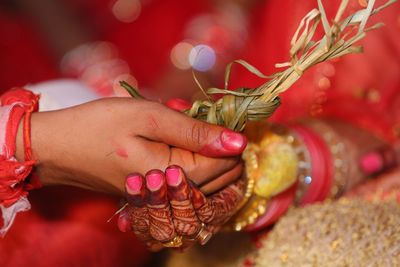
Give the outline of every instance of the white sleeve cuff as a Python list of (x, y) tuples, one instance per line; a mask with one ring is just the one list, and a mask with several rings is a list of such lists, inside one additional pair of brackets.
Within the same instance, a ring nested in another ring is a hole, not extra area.
[(62, 109), (92, 101), (100, 98), (100, 96), (91, 88), (87, 86), (81, 82), (77, 80), (71, 79), (59, 79), (57, 80), (53, 80), (31, 85), (28, 85), (25, 87), (33, 92), (41, 95), (39, 106), (39, 111), (46, 111)]

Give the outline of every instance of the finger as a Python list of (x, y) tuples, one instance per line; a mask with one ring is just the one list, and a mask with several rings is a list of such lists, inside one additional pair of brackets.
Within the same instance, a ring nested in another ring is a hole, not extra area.
[(149, 250), (154, 251), (159, 251), (161, 246), (162, 249), (162, 244), (152, 238), (149, 232), (149, 221), (147, 216), (137, 208), (133, 206), (129, 205), (121, 212), (118, 221), (118, 226), (121, 232), (127, 232), (132, 231), (135, 235), (137, 239), (145, 244)]
[(244, 186), (245, 182), (241, 179), (217, 193), (216, 193), (208, 198), (206, 198), (202, 192), (198, 189), (195, 186), (191, 185), (192, 193), (192, 202), (198, 217), (201, 221), (207, 224), (215, 225), (219, 226), (225, 223), (234, 213), (243, 197), (244, 191)]
[(196, 185), (189, 181), (189, 184), (192, 191), (192, 204), (194, 208), (198, 218), (204, 223), (207, 224), (213, 220), (215, 216), (215, 210), (212, 202), (207, 200), (206, 196), (198, 189)]
[(222, 127), (197, 120), (161, 105), (156, 105), (146, 113), (147, 117), (139, 131), (142, 136), (151, 140), (162, 142), (172, 146), (182, 148), (193, 152), (197, 152), (208, 157), (218, 157), (235, 156), (242, 153), (247, 144), (247, 138), (243, 135)]
[(245, 183), (242, 178), (235, 183), (227, 187), (223, 190), (211, 196), (209, 200), (213, 203), (213, 207), (215, 210), (215, 214), (213, 219), (209, 224), (216, 225), (222, 225), (226, 223), (234, 214), (237, 210), (237, 208), (243, 198), (245, 189)]
[[(218, 177), (234, 168), (240, 160), (240, 157), (214, 158), (206, 157), (189, 151), (177, 148), (171, 148), (164, 144), (142, 138), (136, 138), (130, 141), (126, 147), (129, 154), (135, 155), (127, 160), (123, 160), (124, 168), (128, 173), (131, 168), (133, 161), (141, 160), (141, 164), (137, 167), (136, 171), (140, 173), (146, 173), (148, 170), (155, 169), (165, 170), (169, 165), (177, 165), (183, 168), (188, 178), (192, 180), (198, 185), (204, 184), (217, 177)], [(221, 184), (221, 187), (216, 190), (221, 189), (227, 185)], [(156, 151), (158, 152), (149, 154), (148, 151)]]
[(125, 211), (130, 207), (126, 207), (119, 215), (117, 224), (120, 231), (124, 233), (132, 231), (132, 228), (131, 223), (129, 220), (128, 213)]
[(174, 223), (175, 230), (178, 235), (185, 236), (194, 236), (200, 230), (201, 224), (197, 217), (194, 209), (191, 202), (189, 185), (187, 183), (185, 175), (183, 171), (180, 167), (174, 165), (166, 168), (166, 179), (168, 187), (168, 196), (170, 203), (172, 215)]
[(240, 160), (240, 157), (216, 158), (210, 158), (181, 149), (177, 148), (171, 148), (170, 165), (177, 165), (183, 167), (188, 178), (195, 182), (197, 185), (201, 185), (210, 181), (216, 178), (233, 169), (237, 165)]
[(165, 182), (165, 178), (163, 172), (159, 170), (151, 170), (146, 175), (146, 182), (147, 206), (149, 215), (150, 235), (156, 240), (162, 242), (167, 242), (173, 239), (175, 235), (174, 227), (167, 195), (167, 187)]
[[(128, 231), (130, 227), (138, 239), (143, 242), (150, 242), (152, 238), (149, 232), (149, 217), (148, 210), (145, 204), (145, 194), (144, 179), (140, 174), (134, 173), (129, 175), (128, 175), (125, 183), (125, 187), (127, 194), (127, 198), (129, 205), (121, 214), (119, 224)], [(127, 220), (131, 226), (125, 225)]]
[(209, 195), (216, 192), (222, 188), (224, 188), (228, 186), (234, 182), (241, 177), (243, 169), (243, 164), (239, 163), (232, 169), (218, 177), (211, 180), (207, 183), (200, 186), (200, 190), (206, 195)]
[(179, 98), (173, 98), (166, 102), (165, 105), (170, 108), (177, 111), (182, 112), (186, 110), (189, 110), (192, 106), (193, 105), (189, 102), (183, 99)]

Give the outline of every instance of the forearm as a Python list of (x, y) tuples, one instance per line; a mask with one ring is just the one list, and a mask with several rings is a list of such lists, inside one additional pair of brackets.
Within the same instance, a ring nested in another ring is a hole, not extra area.
[[(57, 174), (49, 170), (52, 168), (41, 168), (44, 162), (51, 165), (51, 159), (56, 158), (55, 154), (57, 145), (53, 142), (58, 133), (64, 133), (61, 118), (54, 120), (54, 116), (46, 111), (48, 111), (64, 109), (70, 107), (98, 99), (99, 97), (92, 88), (86, 86), (77, 80), (66, 79), (48, 81), (32, 85), (26, 87), (36, 94), (40, 94), (39, 107), (40, 112), (32, 114), (31, 123), (31, 137), (33, 152), (33, 158), (37, 160), (35, 169), (39, 176), (41, 181), (44, 186), (62, 184), (67, 184), (60, 173)], [(24, 160), (23, 124), (20, 123), (17, 134), (16, 141), (16, 158), (19, 162)], [(59, 129), (53, 128), (58, 126), (57, 122), (60, 122)]]

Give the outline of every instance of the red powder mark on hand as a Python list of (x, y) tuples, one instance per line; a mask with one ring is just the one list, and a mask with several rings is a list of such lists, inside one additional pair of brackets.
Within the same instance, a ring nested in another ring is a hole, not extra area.
[(118, 147), (115, 152), (116, 152), (117, 155), (124, 158), (128, 158), (128, 154), (126, 150), (124, 148)]
[(115, 149), (115, 153), (119, 156), (123, 158), (128, 158), (128, 153), (126, 149), (124, 148), (119, 144), (115, 141), (114, 140), (110, 140), (111, 144)]

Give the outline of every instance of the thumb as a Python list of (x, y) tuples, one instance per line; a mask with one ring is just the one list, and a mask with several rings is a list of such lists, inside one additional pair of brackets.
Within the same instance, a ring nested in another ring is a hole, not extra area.
[(236, 156), (241, 154), (247, 145), (247, 140), (245, 136), (241, 134), (220, 126), (215, 125), (191, 118), (188, 116), (160, 105), (158, 109), (151, 109), (149, 116), (149, 121), (142, 129), (144, 137), (152, 140), (161, 142), (176, 147), (184, 149), (210, 157), (219, 157)]

